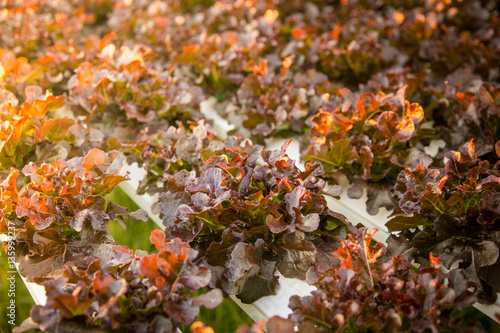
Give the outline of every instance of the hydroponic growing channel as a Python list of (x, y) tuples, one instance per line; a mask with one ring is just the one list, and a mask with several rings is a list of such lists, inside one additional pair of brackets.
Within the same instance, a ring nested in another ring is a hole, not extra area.
[[(500, 7), (496, 1), (481, 0), (369, 1), (206, 1), (70, 0), (18, 1), (0, 0), (0, 111), (2, 118), (0, 145), (0, 231), (8, 260), (22, 277), (36, 304), (27, 318), (16, 318), (4, 326), (15, 331), (176, 332), (377, 332), (498, 331), (500, 279), (500, 72)], [(237, 303), (256, 323), (232, 327), (201, 321), (200, 312), (219, 311), (226, 297)], [(118, 205), (116, 193), (121, 190), (134, 205)], [(146, 230), (146, 234), (128, 235), (129, 243), (119, 241), (132, 230)], [(140, 249), (132, 240), (143, 237), (148, 246)], [(12, 302), (6, 294), (1, 302)]]

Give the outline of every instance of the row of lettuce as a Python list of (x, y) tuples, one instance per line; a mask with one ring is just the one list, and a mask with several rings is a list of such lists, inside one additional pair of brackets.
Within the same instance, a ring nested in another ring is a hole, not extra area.
[[(201, 305), (211, 308), (219, 304), (223, 295), (237, 295), (243, 302), (250, 303), (277, 290), (277, 271), (287, 277), (303, 279), (319, 288), (312, 296), (291, 299), (292, 317), (286, 320), (273, 319), (277, 332), (297, 326), (306, 331), (348, 329), (361, 326), (371, 330), (479, 330), (479, 323), (463, 322), (458, 314), (478, 300), (495, 301), (498, 252), (493, 229), (496, 219), (495, 196), (498, 192), (498, 166), (477, 158), (471, 141), (458, 152), (449, 152), (444, 170), (428, 168), (420, 164), (412, 171), (407, 168), (398, 177), (401, 210), (409, 215), (397, 215), (388, 222), (388, 227), (395, 231), (424, 226), (423, 230), (405, 231), (388, 239), (388, 247), (371, 241), (373, 233), (349, 223), (344, 216), (329, 209), (324, 195), (338, 197), (343, 190), (337, 185), (326, 188), (325, 171), (319, 162), (307, 163), (303, 171), (285, 154), (290, 141), (285, 141), (281, 150), (270, 151), (235, 136), (222, 141), (201, 121), (186, 128), (174, 128), (151, 135), (141, 134), (141, 140), (117, 147), (123, 151), (93, 148), (82, 156), (45, 163), (28, 162), (20, 171), (13, 167), (1, 184), (2, 231), (6, 233), (16, 226), (16, 257), (21, 275), (45, 286), (48, 298), (47, 305), (34, 307), (30, 318), (17, 330), (69, 328), (76, 324), (89, 328), (106, 327), (113, 330), (154, 332), (161, 327), (176, 328), (194, 321)], [(142, 162), (149, 175), (141, 184), (142, 191), (159, 194), (156, 205), (165, 226), (165, 232), (157, 230), (150, 236), (156, 250), (149, 254), (116, 244), (107, 229), (107, 222), (136, 223), (148, 219), (144, 211), (130, 212), (102, 197), (126, 179), (123, 169), (127, 154), (133, 157), (132, 151), (143, 157)], [(62, 98), (47, 96), (15, 106), (12, 97), (1, 105), (25, 124), (17, 146), (7, 142), (20, 152), (58, 144), (73, 152), (82, 149), (83, 142), (74, 139), (70, 129), (81, 125), (76, 119), (40, 117), (44, 110), (61, 106)], [(61, 119), (74, 122), (63, 136), (53, 142), (52, 129), (59, 134)], [(463, 268), (442, 273), (437, 255), (448, 270), (458, 260)], [(412, 268), (411, 259), (421, 264), (421, 269)], [(201, 287), (209, 291), (193, 296)], [(29, 114), (36, 109), (40, 115)]]
[[(10, 1), (0, 13), (0, 85), (0, 157), (1, 233), (16, 228), (16, 257), (21, 275), (46, 287), (48, 303), (33, 308), (31, 316), (17, 331), (70, 329), (80, 326), (90, 331), (172, 332), (195, 321), (200, 307), (215, 308), (226, 295), (235, 295), (247, 304), (277, 291), (276, 272), (314, 284), (318, 289), (311, 296), (291, 298), (292, 316), (238, 330), (242, 332), (279, 332), (350, 331), (360, 327), (368, 331), (477, 331), (489, 329), (460, 315), (475, 302), (494, 303), (500, 288), (499, 270), (500, 176), (500, 91), (498, 87), (500, 40), (498, 9), (495, 1), (307, 1), (71, 1)], [(139, 187), (139, 193), (158, 194), (152, 210), (159, 212), (166, 230), (150, 234), (155, 248), (148, 253), (116, 244), (107, 229), (108, 222), (137, 223), (148, 218), (142, 210), (132, 212), (103, 198), (126, 179), (122, 166), (135, 161), (148, 172)], [(367, 211), (375, 215), (381, 206), (394, 211), (386, 225), (392, 233), (385, 245), (371, 241), (373, 234), (328, 206), (324, 196), (340, 197), (345, 176), (352, 185), (347, 194), (358, 199), (367, 189)], [(216, 96), (218, 112), (236, 126), (235, 135), (221, 141), (200, 110), (200, 103), (210, 96)], [(292, 137), (301, 142), (304, 171), (286, 153), (288, 139), (278, 151), (266, 150), (261, 144), (270, 136)], [(443, 140), (447, 146), (432, 157), (425, 150), (432, 140)], [(191, 330), (208, 333), (211, 329), (198, 323)]]

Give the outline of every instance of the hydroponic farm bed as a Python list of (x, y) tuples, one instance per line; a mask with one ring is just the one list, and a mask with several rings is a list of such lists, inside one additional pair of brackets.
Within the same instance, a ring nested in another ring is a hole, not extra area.
[[(500, 249), (500, 6), (496, 0), (306, 1), (57, 0), (29, 1), (0, 0), (0, 197), (0, 231), (10, 270), (17, 269), (36, 303), (28, 319), (9, 322), (1, 327), (18, 332), (214, 332), (453, 332), (500, 331)], [(224, 297), (234, 300), (256, 323), (236, 328), (202, 321), (198, 313), (220, 310)], [(115, 241), (132, 230), (148, 229), (153, 224), (147, 249)], [(120, 206), (115, 199), (118, 187), (135, 205)], [(1, 295), (2, 304), (10, 305), (9, 295)], [(119, 232), (109, 226), (118, 223), (123, 227)]]

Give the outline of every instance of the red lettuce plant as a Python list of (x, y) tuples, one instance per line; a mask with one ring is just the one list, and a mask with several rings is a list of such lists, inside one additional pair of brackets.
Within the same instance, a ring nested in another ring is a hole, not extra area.
[(212, 130), (210, 126), (205, 125), (204, 120), (201, 120), (197, 123), (190, 123), (189, 128), (183, 126), (175, 127), (171, 126), (165, 131), (161, 130), (153, 134), (149, 134), (148, 130), (141, 131), (134, 141), (127, 143), (120, 143), (115, 137), (108, 141), (108, 148), (116, 149), (128, 155), (128, 158), (138, 162), (147, 173), (139, 185), (138, 192), (140, 194), (147, 193), (152, 195), (164, 191), (166, 183), (178, 172), (185, 170), (188, 171), (195, 171), (198, 175), (200, 169), (204, 164), (202, 153), (211, 147), (220, 145), (221, 143), (218, 139), (216, 133)]
[(203, 94), (198, 87), (191, 87), (185, 82), (173, 78), (168, 70), (158, 71), (151, 68), (147, 61), (154, 55), (145, 47), (138, 46), (133, 49), (122, 47), (118, 51), (113, 44), (109, 44), (103, 51), (101, 55), (102, 63), (97, 65), (87, 62), (80, 64), (74, 76), (69, 79), (68, 86), (70, 92), (68, 102), (75, 112), (83, 111), (89, 115), (89, 124), (101, 127), (104, 133), (111, 137), (116, 137), (122, 140), (127, 141), (135, 137), (141, 128), (147, 124), (151, 131), (155, 131), (159, 128), (167, 126), (177, 120), (197, 120), (202, 118), (199, 108), (199, 104), (204, 98)]
[(0, 44), (4, 48), (12, 49), (19, 56), (23, 56), (30, 59), (40, 56), (51, 45), (55, 42), (63, 40), (76, 39), (83, 34), (80, 32), (96, 22), (96, 12), (100, 11), (106, 1), (57, 0), (27, 1), (16, 1), (3, 1), (2, 6), (2, 11), (0, 15), (0, 23), (2, 27), (2, 34), (0, 38)]
[[(455, 264), (465, 269), (469, 279), (479, 280), (481, 288), (478, 297), (485, 302), (493, 302), (496, 298), (496, 294), (500, 289), (500, 280), (497, 273), (500, 266), (499, 255), (500, 244), (496, 236), (500, 219), (500, 183), (499, 162), (492, 164), (487, 160), (481, 160), (475, 154), (472, 140), (463, 146), (460, 152), (452, 151), (445, 154), (447, 160), (444, 169), (428, 168), (422, 165), (412, 169), (408, 168), (401, 172), (395, 188), (400, 193), (399, 210), (394, 213), (394, 217), (386, 224), (390, 231), (402, 231), (397, 237), (392, 235), (389, 241), (397, 252), (405, 252), (409, 256), (424, 264), (428, 262), (427, 257), (431, 251), (440, 256), (444, 266), (449, 269)], [(413, 233), (408, 229), (421, 228)]]
[[(429, 164), (432, 160), (416, 147), (412, 148), (411, 140), (417, 135), (418, 125), (424, 117), (423, 109), (416, 103), (411, 103), (404, 98), (406, 86), (394, 94), (386, 95), (380, 91), (377, 95), (366, 93), (360, 96), (352, 109), (353, 94), (347, 89), (338, 90), (335, 95), (324, 97), (329, 99), (324, 102), (319, 112), (313, 119), (314, 125), (311, 131), (311, 145), (303, 156), (303, 161), (318, 161), (322, 164), (327, 175), (334, 176), (335, 172), (340, 171), (353, 183), (360, 181), (375, 183), (368, 190), (367, 210), (371, 214), (376, 214), (381, 206), (390, 209), (394, 207), (391, 196), (388, 192), (393, 183), (390, 178), (391, 174), (405, 166), (423, 161)], [(352, 197), (359, 198), (362, 194), (362, 189), (359, 185), (349, 189), (348, 194)]]
[(44, 159), (48, 161), (68, 156), (68, 144), (58, 143), (66, 139), (71, 140), (70, 129), (76, 122), (72, 119), (62, 117), (50, 119), (47, 114), (62, 107), (64, 103), (64, 96), (55, 97), (49, 93), (43, 94), (41, 88), (29, 85), (26, 89), (26, 101), (20, 105), (18, 99), (10, 92), (6, 90), (0, 90), (0, 115), (2, 123), (2, 128), (0, 132), (0, 169), (7, 169), (11, 167), (22, 167), (29, 161), (37, 161)]
[(23, 94), (26, 85), (37, 85), (45, 89), (50, 89), (56, 96), (68, 91), (68, 80), (75, 74), (75, 70), (84, 62), (90, 62), (94, 64), (102, 64), (104, 60), (110, 57), (111, 50), (116, 49), (120, 42), (115, 33), (110, 33), (101, 38), (95, 35), (90, 35), (86, 40), (78, 42), (72, 39), (58, 41), (47, 47), (46, 52), (35, 58), (29, 60), (24, 57), (16, 57), (13, 51), (6, 49), (0, 51), (0, 65), (4, 70), (3, 79), (0, 75), (0, 85), (17, 95)]
[[(201, 153), (206, 160), (197, 178), (195, 171), (179, 171), (167, 182), (164, 193), (160, 194), (159, 207), (164, 224), (172, 236), (181, 238), (200, 251), (200, 255), (211, 267), (214, 279), (213, 285), (221, 286), (225, 292), (238, 295), (244, 302), (250, 302), (274, 292), (278, 278), (274, 275), (277, 268), (284, 276), (303, 278), (308, 268), (316, 264), (319, 270), (324, 270), (332, 262), (331, 252), (345, 236), (345, 231), (337, 226), (343, 225), (345, 217), (328, 209), (322, 194), (326, 183), (319, 177), (324, 173), (320, 164), (308, 164), (302, 172), (285, 153), (290, 141), (286, 142), (280, 151), (263, 151), (261, 146), (241, 145), (242, 138), (232, 137), (213, 146)], [(263, 166), (256, 163), (261, 157), (264, 161)]]
[(58, 160), (53, 164), (44, 164), (39, 167), (33, 163), (26, 165), (22, 171), (29, 183), (18, 192), (19, 171), (11, 169), (10, 175), (0, 184), (2, 201), (9, 200), (9, 204), (3, 204), (1, 208), (1, 233), (15, 230), (16, 249), (16, 260), (19, 264), (19, 273), (31, 281), (34, 277), (44, 275), (61, 268), (66, 262), (81, 260), (87, 256), (101, 257), (112, 249), (114, 242), (107, 229), (107, 223), (112, 220), (119, 220), (125, 228), (124, 222), (132, 218), (146, 221), (148, 215), (142, 210), (130, 213), (125, 208), (106, 201), (103, 196), (109, 193), (121, 182), (127, 179), (121, 170), (124, 156), (116, 151), (105, 153), (98, 149), (93, 149), (84, 157), (78, 157), (67, 161)]
[[(303, 297), (293, 296), (290, 301), (290, 306), (293, 311), (289, 318), (305, 332), (306, 326), (308, 332), (342, 332), (362, 329), (368, 332), (396, 332), (453, 331), (457, 330), (471, 332), (484, 331), (478, 322), (463, 322), (455, 315), (472, 305), (476, 300), (474, 292), (469, 289), (473, 284), (466, 279), (464, 271), (455, 269), (446, 274), (440, 270), (439, 260), (430, 254), (431, 265), (414, 271), (409, 261), (405, 260), (402, 255), (391, 257), (385, 255), (386, 249), (382, 243), (372, 244), (372, 238), (375, 230), (368, 232), (364, 227), (355, 234), (349, 234), (349, 238), (342, 242), (342, 247), (335, 252), (335, 256), (341, 260), (340, 267), (331, 269), (319, 274), (313, 269), (308, 272), (308, 282), (313, 283), (319, 289), (310, 296)], [(283, 332), (294, 332), (290, 330)]]
[(466, 73), (459, 72), (455, 75), (460, 75), (462, 79), (469, 78), (468, 83), (469, 87), (462, 85), (457, 87), (450, 85), (447, 90), (447, 101), (450, 105), (446, 117), (446, 126), (453, 129), (449, 135), (452, 136), (447, 141), (451, 143), (451, 146), (458, 149), (462, 143), (474, 139), (475, 150), (477, 155), (493, 161), (497, 158), (494, 153), (494, 144), (500, 140), (500, 88), (494, 86), (490, 84), (482, 82), (478, 78)]
[(25, 90), (25, 102), (19, 105), (19, 100), (9, 90), (0, 90), (0, 115), (2, 130), (0, 134), (0, 169), (7, 169), (11, 167), (23, 168), (28, 162), (41, 163), (51, 163), (58, 159), (64, 159), (75, 156), (81, 156), (94, 147), (102, 147), (104, 134), (96, 128), (89, 126), (80, 119), (68, 117), (64, 114), (67, 106), (64, 96), (53, 96), (49, 91), (44, 92), (39, 86), (27, 86)]
[(226, 107), (226, 111), (231, 116), (231, 109), (244, 118), (241, 125), (250, 131), (250, 137), (255, 141), (262, 143), (264, 138), (279, 134), (285, 135), (289, 133), (304, 131), (305, 119), (309, 116), (308, 98), (314, 95), (311, 91), (307, 92), (305, 88), (296, 88), (288, 72), (294, 60), (294, 55), (283, 59), (281, 66), (277, 66), (280, 70), (280, 74), (275, 74), (273, 70), (268, 70), (268, 63), (265, 59), (258, 65), (252, 65), (252, 73), (245, 78), (237, 91), (236, 96)]
[(222, 292), (217, 289), (192, 297), (193, 292), (198, 291), (207, 286), (210, 280), (210, 270), (205, 266), (196, 264), (193, 260), (197, 257), (197, 252), (178, 239), (166, 242), (164, 233), (158, 229), (151, 233), (150, 239), (157, 251), (149, 255), (144, 251), (134, 252), (125, 246), (114, 246), (112, 255), (101, 259), (94, 258), (87, 266), (66, 265), (64, 269), (52, 273), (39, 281), (44, 285), (48, 299), (45, 305), (37, 305), (32, 308), (30, 317), (14, 332), (24, 332), (34, 328), (48, 333), (63, 330), (72, 331), (76, 327), (91, 332), (113, 331), (134, 332), (176, 332), (178, 327), (191, 324), (196, 318), (202, 305), (210, 309), (219, 305), (222, 300)]
[(175, 12), (176, 18), (182, 17), (181, 23), (178, 28), (185, 36), (189, 34), (189, 38), (183, 38), (169, 44), (170, 57), (171, 61), (179, 65), (178, 74), (193, 77), (204, 89), (212, 94), (217, 94), (221, 97), (233, 94), (244, 79), (246, 75), (252, 72), (250, 64), (258, 64), (264, 59), (271, 44), (276, 44), (279, 37), (277, 33), (279, 24), (277, 19), (279, 14), (275, 9), (275, 4), (270, 1), (247, 2), (243, 1), (224, 1), (216, 2), (206, 10), (180, 14)]

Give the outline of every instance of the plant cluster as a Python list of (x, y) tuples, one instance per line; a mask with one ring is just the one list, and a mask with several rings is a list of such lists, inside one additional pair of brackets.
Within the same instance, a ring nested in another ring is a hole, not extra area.
[[(165, 226), (173, 237), (178, 237), (190, 243), (192, 247), (199, 249), (203, 259), (209, 264), (215, 278), (212, 283), (230, 294), (235, 294), (245, 302), (250, 303), (265, 295), (274, 293), (277, 282), (276, 269), (286, 277), (304, 278), (309, 267), (315, 265), (322, 271), (329, 267), (333, 259), (331, 253), (345, 236), (344, 225), (345, 217), (328, 209), (326, 201), (322, 195), (326, 182), (319, 177), (324, 173), (320, 164), (307, 164), (303, 172), (285, 153), (290, 141), (286, 142), (280, 150), (273, 151), (263, 150), (262, 146), (242, 145), (241, 137), (231, 137), (217, 145), (210, 145), (202, 154), (205, 162), (200, 168), (200, 175), (196, 177), (196, 172), (184, 170), (175, 173), (168, 181), (159, 197), (159, 208)], [(335, 188), (333, 195), (339, 195), (342, 189)], [(256, 163), (261, 158), (265, 161), (261, 166)]]
[[(454, 151), (445, 154), (447, 161), (443, 169), (430, 168), (420, 165), (413, 169), (407, 168), (399, 174), (395, 189), (400, 193), (399, 210), (395, 212), (393, 218), (386, 223), (390, 231), (402, 231), (398, 237), (391, 235), (391, 245), (410, 258), (415, 258), (418, 262), (425, 263), (431, 251), (440, 257), (444, 266), (449, 270), (455, 263), (466, 270), (468, 278), (479, 280), (481, 292), (477, 296), (487, 303), (496, 300), (496, 294), (500, 289), (499, 281), (495, 273), (499, 266), (499, 243), (496, 236), (500, 217), (500, 175), (499, 171), (500, 161), (493, 164), (476, 156), (472, 140), (463, 146), (460, 152)], [(420, 228), (424, 229), (411, 232), (410, 229)]]
[(19, 172), (14, 169), (2, 184), (2, 232), (15, 230), (16, 256), (20, 273), (28, 279), (44, 284), (48, 299), (47, 304), (33, 307), (30, 318), (19, 328), (19, 332), (35, 328), (45, 331), (68, 330), (76, 326), (98, 331), (102, 328), (123, 329), (128, 332), (157, 331), (160, 326), (172, 333), (178, 326), (191, 324), (196, 318), (201, 304), (211, 309), (221, 302), (222, 293), (215, 288), (208, 293), (193, 297), (184, 288), (192, 292), (208, 286), (211, 276), (209, 268), (193, 263), (198, 253), (180, 240), (165, 242), (165, 234), (158, 229), (151, 234), (151, 242), (155, 245), (157, 252), (149, 255), (142, 250), (136, 253), (124, 246), (117, 246), (107, 229), (107, 222), (114, 220), (121, 222), (124, 228), (130, 219), (147, 220), (145, 211), (128, 212), (126, 208), (107, 201), (102, 197), (127, 178), (120, 174), (125, 156), (117, 151), (106, 153), (98, 149), (92, 149), (84, 158), (77, 157), (67, 161), (58, 160), (53, 164), (43, 164), (40, 168), (32, 163), (24, 167), (22, 173), (31, 180), (19, 192), (17, 187)]
[(83, 112), (89, 114), (88, 124), (103, 127), (103, 132), (109, 137), (117, 138), (122, 141), (129, 141), (147, 124), (149, 131), (155, 131), (160, 128), (165, 128), (177, 120), (199, 120), (202, 116), (199, 110), (199, 104), (204, 98), (201, 88), (191, 87), (185, 82), (173, 78), (169, 70), (156, 71), (148, 61), (154, 56), (146, 47), (137, 46), (133, 49), (123, 46), (118, 50), (114, 44), (108, 44), (101, 52), (98, 65), (83, 61), (75, 70), (76, 74), (71, 77), (68, 82), (69, 97), (68, 103), (78, 115)]
[(62, 117), (49, 119), (47, 113), (60, 108), (64, 103), (64, 96), (55, 97), (48, 93), (44, 95), (39, 87), (31, 86), (26, 89), (26, 101), (20, 105), (18, 99), (10, 92), (6, 90), (0, 90), (0, 116), (2, 122), (0, 148), (0, 169), (7, 169), (11, 167), (22, 167), (30, 161), (38, 161), (43, 158), (49, 160), (53, 154), (66, 158), (68, 152), (58, 143), (70, 134), (70, 128), (75, 125), (75, 121), (71, 119)]
[(137, 136), (135, 140), (124, 144), (115, 138), (108, 141), (108, 147), (119, 150), (127, 154), (130, 159), (138, 162), (147, 173), (139, 185), (138, 194), (147, 193), (153, 195), (164, 191), (166, 183), (178, 172), (183, 171), (194, 171), (196, 175), (199, 175), (200, 168), (204, 165), (203, 154), (212, 147), (222, 146), (222, 142), (218, 140), (216, 133), (210, 126), (205, 125), (204, 120), (201, 120), (197, 123), (190, 123), (188, 127), (178, 127), (170, 126), (166, 131), (160, 130), (154, 134), (150, 134), (148, 130), (141, 131)]
[(1, 184), (3, 203), (1, 213), (2, 218), (1, 229), (4, 233), (15, 230), (16, 256), (20, 273), (29, 280), (62, 268), (66, 262), (82, 260), (87, 256), (103, 257), (113, 244), (113, 240), (107, 229), (107, 223), (112, 220), (118, 220), (123, 223), (131, 217), (145, 221), (147, 217), (143, 210), (129, 213), (126, 208), (105, 201), (104, 196), (126, 178), (121, 172), (124, 155), (116, 151), (107, 153), (95, 148), (84, 157), (76, 157), (67, 161), (58, 160), (51, 164), (43, 164), (39, 167), (31, 162), (21, 170), (28, 183), (18, 191), (18, 181), (23, 182), (17, 169), (12, 168), (9, 175)]
[[(340, 261), (340, 267), (319, 273), (312, 268), (308, 273), (308, 282), (319, 288), (309, 296), (302, 297), (292, 296), (289, 305), (293, 312), (288, 319), (273, 317), (266, 325), (268, 332), (280, 332), (293, 333), (298, 327), (298, 332), (346, 332), (356, 330), (371, 332), (454, 332), (458, 330), (462, 332), (487, 332), (478, 322), (466, 322), (457, 315), (476, 301), (475, 293), (470, 290), (473, 284), (466, 279), (464, 271), (456, 269), (447, 273), (441, 272), (439, 259), (430, 254), (430, 265), (417, 270), (411, 268), (411, 263), (400, 255), (392, 257), (386, 255), (386, 247), (381, 243), (373, 243), (372, 238), (376, 230), (367, 231), (366, 228), (360, 228), (348, 238), (334, 254)], [(253, 330), (243, 329), (239, 332), (263, 332), (258, 326)]]
[[(16, 58), (10, 50), (0, 50), (3, 69), (3, 79), (0, 85), (15, 94), (17, 98), (30, 99), (27, 89), (33, 84), (68, 95), (65, 102), (66, 116), (73, 117), (86, 116), (86, 125), (97, 128), (105, 135), (105, 139), (114, 138), (127, 142), (133, 139), (147, 123), (150, 132), (173, 125), (177, 121), (195, 121), (203, 118), (198, 107), (205, 96), (200, 88), (191, 86), (185, 81), (173, 77), (171, 69), (153, 64), (154, 54), (145, 46), (131, 48), (110, 42), (116, 38), (116, 34), (109, 34), (100, 39), (93, 35), (81, 46), (60, 44), (53, 47), (42, 57), (29, 62), (23, 57)], [(21, 89), (26, 89), (26, 93), (20, 95)]]
[(101, 1), (59, 0), (25, 1), (17, 0), (11, 1), (5, 0), (1, 2), (0, 22), (3, 32), (0, 38), (0, 44), (4, 48), (14, 51), (16, 55), (31, 58), (40, 56), (46, 49), (59, 41), (71, 40), (83, 35), (80, 32), (95, 24), (99, 20), (106, 1)]
[[(462, 311), (477, 300), (491, 304), (500, 290), (498, 227), (499, 219), (500, 99), (498, 61), (500, 57), (500, 8), (495, 0), (408, 1), (195, 0), (46, 0), (36, 1), (0, 0), (0, 233), (16, 232), (16, 260), (22, 275), (46, 286), (48, 303), (37, 307), (19, 330), (71, 330), (78, 326), (90, 331), (174, 331), (195, 321), (201, 304), (209, 308), (219, 305), (222, 293), (236, 295), (247, 304), (276, 291), (277, 273), (314, 283), (319, 290), (309, 297), (291, 299), (293, 314), (289, 319), (278, 318), (237, 331), (300, 332), (349, 331), (359, 326), (368, 331), (480, 330), (479, 326), (460, 318)], [(154, 231), (150, 238), (156, 249), (149, 254), (117, 245), (106, 228), (110, 221), (136, 223), (147, 218), (143, 211), (131, 212), (103, 197), (128, 178), (122, 171), (123, 161), (136, 162), (147, 171), (137, 192), (158, 195), (152, 209), (160, 213), (166, 231)], [(329, 208), (324, 195), (339, 197), (346, 177), (351, 186), (347, 191), (351, 198), (360, 198), (367, 188), (367, 209), (370, 214), (397, 207), (386, 226), (395, 234), (388, 239), (388, 248), (371, 242), (372, 235)], [(208, 95), (217, 98), (216, 111), (236, 127), (228, 139), (222, 141), (200, 109)], [(269, 137), (295, 137), (300, 141), (304, 171), (285, 153), (290, 141), (274, 152), (252, 142), (264, 145)], [(446, 143), (432, 157), (427, 153), (429, 144), (438, 139)], [(193, 332), (212, 332), (201, 322), (190, 327)], [(412, 259), (424, 268), (411, 267)]]
[[(500, 37), (494, 1), (444, 2), (439, 1), (405, 2), (308, 2), (296, 1), (291, 5), (289, 1), (217, 1), (212, 4), (202, 3), (197, 7), (185, 6), (175, 1), (149, 3), (136, 1), (130, 4), (118, 2), (108, 23), (113, 30), (128, 34), (137, 42), (145, 43), (167, 60), (179, 65), (178, 74), (190, 78), (212, 94), (227, 99), (228, 105), (223, 106), (223, 113), (229, 115), (235, 112), (247, 119), (242, 125), (251, 130), (253, 135), (270, 135), (292, 129), (296, 132), (303, 132), (303, 126), (292, 125), (300, 119), (302, 123), (316, 111), (292, 102), (295, 96), (303, 96), (303, 77), (306, 72), (318, 83), (322, 81), (354, 89), (361, 83), (366, 91), (378, 85), (386, 89), (396, 84), (395, 76), (404, 77), (412, 86), (424, 88), (424, 93), (417, 93), (419, 103), (430, 106), (438, 100), (433, 90), (443, 91), (442, 81), (457, 69), (468, 68), (485, 80), (498, 83), (498, 75), (494, 70), (499, 50), (497, 44)], [(322, 95), (321, 91), (305, 88), (308, 102)], [(255, 93), (256, 73), (263, 88), (252, 101), (246, 95)], [(248, 113), (260, 115), (264, 122), (257, 122), (253, 116), (244, 117)], [(291, 69), (282, 76), (284, 62)], [(289, 90), (291, 95), (276, 92)], [(282, 77), (275, 84), (277, 74)], [(277, 120), (274, 126), (269, 119)]]
[(401, 256), (384, 256), (386, 249), (382, 243), (372, 244), (372, 237), (375, 230), (368, 231), (363, 228), (351, 235), (334, 254), (341, 260), (340, 268), (331, 270), (322, 274), (310, 270), (307, 280), (318, 287), (318, 291), (301, 299), (295, 295), (290, 301), (290, 307), (294, 311), (291, 317), (296, 323), (314, 322), (317, 327), (316, 331), (346, 331), (360, 326), (368, 331), (407, 332), (444, 331), (453, 332), (457, 330), (473, 332), (484, 331), (479, 324), (463, 322), (457, 314), (473, 304), (477, 300), (471, 288), (473, 284), (466, 278), (463, 270), (453, 270), (447, 273), (441, 272), (439, 260), (430, 253), (430, 265), (414, 271), (410, 262)]
[(164, 233), (156, 229), (151, 235), (151, 241), (155, 246), (157, 252), (150, 254), (139, 250), (135, 253), (125, 246), (114, 246), (112, 255), (101, 259), (95, 258), (87, 259), (86, 265), (68, 264), (64, 268), (37, 280), (45, 286), (48, 299), (46, 305), (36, 305), (31, 311), (31, 316), (14, 332), (24, 332), (34, 329), (38, 329), (47, 332), (72, 331), (76, 328), (91, 332), (121, 331), (126, 332), (176, 332), (178, 327), (193, 323), (198, 314), (200, 305), (211, 309), (218, 306), (222, 300), (222, 293), (217, 288), (194, 297), (192, 293), (206, 287), (210, 280), (210, 270), (205, 266), (196, 264), (192, 260), (197, 257), (197, 252), (178, 239), (166, 242)]
[[(346, 89), (338, 90), (335, 95), (330, 96), (313, 119), (314, 125), (311, 131), (312, 146), (303, 154), (303, 161), (318, 161), (322, 163), (326, 172), (333, 176), (336, 171), (342, 171), (353, 184), (359, 179), (366, 181), (376, 182), (378, 187), (373, 186), (369, 187), (368, 194), (367, 209), (369, 213), (376, 214), (380, 206), (384, 206), (389, 209), (393, 208), (391, 197), (386, 191), (394, 186), (390, 177), (399, 169), (422, 160), (429, 164), (432, 160), (425, 152), (413, 147), (410, 143), (414, 138), (418, 138), (418, 127), (424, 116), (424, 111), (418, 103), (411, 103), (405, 99), (406, 85), (394, 94), (385, 95), (381, 90), (375, 95), (371, 93), (365, 93), (358, 98), (352, 108), (353, 96), (352, 92)], [(347, 192), (350, 196), (359, 198), (362, 194), (362, 189), (355, 187)], [(380, 184), (385, 185), (380, 190)]]
[(445, 137), (445, 141), (449, 143), (451, 150), (456, 150), (460, 149), (462, 145), (473, 139), (476, 154), (482, 158), (493, 162), (499, 159), (500, 155), (495, 153), (495, 146), (500, 139), (500, 87), (484, 82), (469, 72), (465, 71), (456, 73), (456, 77), (450, 77), (450, 86), (446, 91), (447, 98), (445, 103), (449, 104), (449, 110), (442, 115), (446, 120), (441, 126), (453, 127), (457, 130)]

